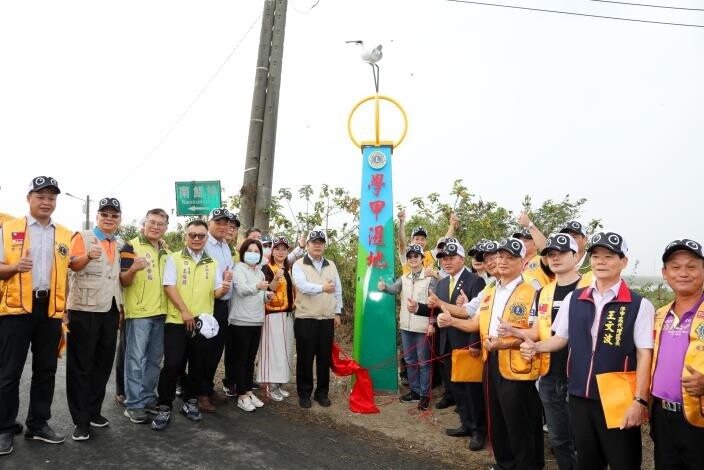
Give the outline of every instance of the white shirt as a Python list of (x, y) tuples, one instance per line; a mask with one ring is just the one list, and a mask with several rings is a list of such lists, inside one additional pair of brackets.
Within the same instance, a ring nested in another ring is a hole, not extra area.
[[(33, 266), (31, 271), (32, 275), (32, 290), (50, 289), (51, 275), (53, 267), (55, 243), (55, 223), (50, 219), (49, 223), (45, 226), (39, 223), (30, 213), (25, 216), (27, 220), (28, 234), (30, 241), (30, 257), (32, 258)], [(0, 226), (0, 262), (5, 263), (5, 259), (4, 246), (2, 242), (3, 231)]]
[[(653, 329), (655, 312), (655, 308), (647, 299), (643, 298), (639, 307), (634, 327), (634, 340), (636, 348), (645, 349), (653, 349)], [(595, 280), (592, 286), (592, 294), (595, 306), (595, 314), (593, 323), (590, 331), (592, 339), (592, 350), (594, 350), (602, 312), (605, 305), (617, 297), (622, 281), (620, 279), (616, 284), (607, 290), (603, 295), (599, 293), (595, 286)], [(569, 307), (571, 298), (574, 293), (569, 293), (562, 302), (557, 314), (552, 328), (556, 335), (569, 340)]]
[[(296, 288), (305, 294), (312, 295), (317, 295), (323, 292), (321, 284), (318, 284), (308, 281), (303, 270), (296, 264), (294, 263), (291, 276)], [(337, 274), (334, 281), (335, 287), (333, 294), (336, 300), (336, 305), (335, 314), (341, 314), (342, 306), (342, 292), (339, 274)], [(321, 272), (324, 258), (322, 256), (319, 261), (309, 256), (308, 258), (319, 273)]]
[[(166, 259), (163, 278), (162, 285), (167, 286), (173, 286), (177, 285), (177, 272), (174, 259), (172, 255), (169, 255)], [(216, 274), (214, 290), (218, 289), (222, 286), (224, 270), (216, 260)], [(197, 263), (201, 260), (204, 251), (196, 253), (188, 248), (187, 249), (193, 260)]]
[[(223, 273), (226, 269), (233, 272), (234, 268), (234, 264), (230, 249), (227, 243), (224, 239), (219, 241), (209, 233), (208, 240), (204, 248), (206, 253), (212, 258), (217, 261), (219, 268), (221, 266)], [(219, 299), (221, 300), (229, 300), (232, 295), (234, 283), (231, 283), (229, 291)]]
[(489, 328), (489, 336), (496, 336), (498, 335), (497, 331), (507, 303), (511, 295), (518, 285), (523, 281), (523, 277), (520, 275), (515, 279), (504, 285), (499, 281), (497, 284), (494, 297)]

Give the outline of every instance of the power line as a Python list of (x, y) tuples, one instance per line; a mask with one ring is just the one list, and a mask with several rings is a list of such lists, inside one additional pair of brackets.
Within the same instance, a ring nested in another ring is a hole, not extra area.
[(704, 11), (704, 9), (698, 8), (694, 8), (671, 6), (659, 5), (624, 2), (619, 1), (607, 0), (589, 0), (591, 1), (603, 3), (608, 3), (625, 5), (634, 6), (647, 7), (667, 9), (681, 10), (696, 11)]
[(541, 12), (594, 18), (615, 20), (663, 25), (689, 27), (704, 28), (704, 25), (676, 23), (660, 21), (646, 20), (622, 17), (617, 17), (601, 15), (564, 11), (511, 5), (465, 0), (444, 0), (449, 2), (462, 3), (514, 9)]
[(120, 186), (129, 178), (136, 173), (138, 169), (142, 167), (161, 146), (168, 138), (201, 97), (219, 73), (220, 73), (242, 43), (258, 22), (262, 15), (258, 15), (247, 30), (231, 50), (222, 63), (212, 75), (190, 103), (158, 142), (144, 158), (110, 190), (113, 191)]

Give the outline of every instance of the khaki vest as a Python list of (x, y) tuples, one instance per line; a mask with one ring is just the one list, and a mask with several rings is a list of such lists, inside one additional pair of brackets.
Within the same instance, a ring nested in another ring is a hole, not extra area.
[[(699, 307), (693, 318), (689, 334), (690, 338), (690, 342), (685, 356), (684, 365), (689, 365), (700, 373), (704, 373), (704, 303)], [(684, 415), (687, 421), (691, 424), (698, 427), (704, 427), (704, 396), (693, 397), (682, 388)], [(654, 345), (653, 358), (651, 369), (651, 378), (657, 365), (661, 332), (664, 320), (672, 305), (671, 303), (657, 310), (654, 323)], [(682, 375), (689, 375), (687, 369), (683, 368)]]
[[(539, 295), (537, 316), (539, 336), (539, 341), (546, 340), (552, 336), (552, 332), (551, 328), (552, 322), (552, 313), (554, 293), (557, 285), (557, 281), (553, 281), (542, 288)], [(550, 371), (550, 353), (540, 353), (540, 375), (544, 376)], [(576, 289), (587, 287), (591, 285), (591, 276), (582, 276), (577, 284)]]
[(402, 275), (402, 283), (401, 298), (399, 318), (399, 328), (402, 330), (419, 333), (426, 333), (429, 321), (428, 317), (414, 314), (409, 312), (407, 308), (407, 299), (411, 298), (420, 303), (426, 304), (428, 301), (428, 294), (431, 278), (425, 276), (424, 270), (421, 270), (419, 277), (414, 280), (411, 273)]
[(145, 269), (137, 271), (131, 284), (124, 288), (124, 304), (125, 318), (131, 319), (144, 318), (165, 314), (167, 310), (167, 299), (162, 285), (165, 262), (168, 254), (164, 249), (156, 250), (147, 239), (140, 235), (136, 237), (129, 242), (133, 248), (135, 257), (144, 257), (149, 264)]
[[(107, 254), (103, 254), (99, 259), (89, 261), (83, 270), (75, 272), (71, 271), (69, 277), (69, 285), (68, 308), (72, 310), (95, 312), (107, 312), (111, 309), (113, 297), (118, 307), (122, 304), (122, 290), (119, 279), (120, 267), (120, 261), (119, 252), (124, 244), (123, 240), (117, 239), (114, 248), (114, 262), (110, 263)], [(94, 244), (101, 244), (92, 230), (83, 230), (73, 235), (80, 234), (83, 240), (86, 253), (88, 253)]]
[[(334, 319), (337, 301), (333, 293), (328, 293), (322, 292), (316, 295), (305, 294), (296, 287), (295, 307), (296, 306), (295, 318)], [(322, 284), (328, 280), (336, 281), (337, 276), (337, 269), (333, 262), (323, 258), (323, 265), (320, 273), (315, 268), (307, 255), (295, 262), (304, 273), (307, 281), (316, 284)]]
[[(518, 284), (506, 303), (501, 319), (508, 321), (512, 326), (525, 329), (529, 328), (529, 318), (536, 291), (534, 287), (524, 280)], [(535, 357), (528, 361), (521, 356), (519, 348), (498, 350), (499, 371), (504, 378), (510, 380), (538, 380), (540, 366), (540, 359)], [(480, 331), (482, 344), (488, 335), (496, 289), (496, 284), (484, 289), (484, 296), (479, 308), (480, 320)], [(488, 352), (483, 348), (483, 359), (487, 360)], [(508, 341), (515, 340), (515, 337), (503, 338)]]
[[(51, 274), (48, 313), (49, 317), (62, 318), (66, 305), (66, 293), (69, 261), (68, 254), (72, 232), (63, 226), (55, 224), (53, 269)], [(19, 273), (4, 282), (2, 286), (3, 293), (0, 297), (0, 315), (13, 314), (23, 314), (32, 312), (33, 304), (31, 271), (24, 273)], [(30, 240), (26, 217), (16, 218), (3, 223), (3, 243), (5, 255), (5, 263), (9, 265), (18, 263), (23, 254), (30, 250)]]
[[(214, 308), (214, 292), (217, 270), (217, 262), (204, 251), (199, 262), (195, 262), (185, 247), (181, 252), (172, 254), (176, 270), (176, 288), (182, 300), (195, 318), (203, 313), (213, 314)], [(181, 313), (168, 298), (166, 323), (183, 324)]]

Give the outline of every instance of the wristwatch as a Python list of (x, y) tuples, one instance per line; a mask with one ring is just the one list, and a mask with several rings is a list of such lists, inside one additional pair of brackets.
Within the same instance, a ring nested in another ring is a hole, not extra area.
[(648, 406), (648, 402), (645, 400), (641, 398), (636, 396), (635, 398), (634, 396), (634, 401), (638, 402), (641, 405), (647, 408)]

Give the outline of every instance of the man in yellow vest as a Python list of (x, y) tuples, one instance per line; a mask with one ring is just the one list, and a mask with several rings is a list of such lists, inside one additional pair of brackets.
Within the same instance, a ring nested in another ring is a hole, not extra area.
[[(208, 239), (208, 226), (203, 220), (193, 220), (186, 225), (186, 246), (182, 251), (168, 256), (164, 268), (163, 284), (168, 301), (164, 332), (164, 360), (158, 383), (158, 413), (152, 422), (151, 429), (158, 431), (164, 430), (170, 422), (172, 405), (175, 398), (177, 379), (188, 363), (188, 373), (183, 386), (183, 405), (180, 411), (187, 419), (196, 422), (203, 418), (197, 406), (197, 397), (204, 381), (208, 362), (208, 352), (216, 338), (202, 333), (202, 327), (204, 320), (198, 317), (203, 315), (214, 323), (217, 330), (217, 322), (212, 315), (214, 310), (214, 300), (221, 297), (230, 291), (231, 281), (224, 279), (224, 270), (204, 249)], [(197, 325), (201, 325), (200, 333)]]
[(498, 281), (484, 289), (478, 296), (479, 304), (470, 301), (462, 307), (446, 303), (440, 305), (443, 312), (438, 318), (438, 325), (442, 328), (450, 326), (466, 331), (479, 331), (482, 337), (483, 355), (486, 371), (484, 375), (487, 394), (489, 423), (489, 435), (498, 469), (542, 469), (544, 465), (541, 406), (535, 384), (539, 371), (539, 360), (523, 360), (519, 352), (522, 339), (512, 335), (508, 327), (524, 330), (530, 329), (530, 313), (536, 294), (535, 288), (522, 277), (521, 273), (526, 252), (523, 242), (515, 238), (508, 238), (499, 242), (497, 263)]
[(524, 260), (523, 274), (526, 281), (532, 283), (535, 288), (539, 289), (553, 280), (554, 276), (548, 267), (546, 258), (539, 254), (545, 247), (546, 239), (545, 235), (533, 224), (526, 212), (522, 212), (518, 218), (518, 222), (522, 230), (513, 234), (513, 237), (522, 240), (526, 248), (526, 254)]
[[(526, 359), (534, 358), (536, 353), (554, 352), (569, 345), (568, 367), (569, 373), (568, 395), (570, 415), (577, 451), (577, 469), (590, 470), (609, 466), (614, 469), (636, 470), (641, 468), (642, 452), (640, 426), (645, 419), (648, 402), (653, 342), (654, 307), (650, 302), (628, 287), (620, 275), (628, 264), (627, 246), (622, 236), (613, 232), (599, 232), (592, 237), (589, 249), (595, 280), (591, 286), (577, 289), (564, 298), (552, 327), (553, 336), (535, 343), (527, 337), (521, 347), (521, 354)], [(618, 428), (608, 428), (596, 376), (613, 372), (635, 372), (635, 397), (624, 413)]]
[(149, 422), (147, 412), (153, 413), (156, 407), (156, 391), (163, 352), (164, 324), (167, 306), (166, 297), (162, 286), (163, 274), (167, 252), (164, 246), (163, 237), (167, 229), (169, 220), (168, 214), (162, 209), (156, 208), (148, 211), (145, 216), (140, 233), (131, 240), (127, 241), (120, 252), (121, 271), (119, 277), (124, 290), (124, 317), (125, 343), (124, 347), (125, 361), (124, 373), (126, 417), (133, 423), (139, 424)]
[(662, 257), (663, 262), (662, 275), (675, 294), (675, 301), (657, 310), (655, 319), (654, 356), (652, 371), (652, 385), (651, 436), (654, 442), (655, 469), (704, 469), (704, 454), (701, 447), (704, 442), (704, 251), (701, 244), (693, 240), (681, 239), (668, 244)]
[(119, 253), (124, 243), (116, 236), (121, 220), (121, 205), (115, 197), (104, 197), (99, 202), (96, 217), (96, 225), (93, 229), (79, 231), (72, 237), (70, 252), (70, 285), (68, 303), (69, 318), (67, 344), (66, 387), (68, 405), (75, 427), (72, 436), (72, 440), (81, 441), (90, 439), (90, 427), (106, 427), (110, 422), (100, 413), (115, 354), (118, 326), (122, 304), (122, 290), (119, 279), (120, 269)]
[(55, 444), (63, 442), (65, 437), (56, 433), (48, 424), (54, 391), (57, 353), (62, 332), (61, 322), (65, 309), (67, 286), (68, 257), (71, 231), (55, 223), (51, 217), (56, 207), (57, 196), (61, 192), (55, 179), (47, 176), (37, 176), (30, 182), (27, 198), (30, 212), (25, 216), (6, 221), (0, 229), (0, 279), (5, 281), (0, 302), (0, 456), (12, 453), (14, 434), (21, 432), (22, 426), (15, 422), (19, 406), (19, 385), (30, 344), (32, 348), (32, 378), (29, 409), (26, 420), (27, 430), (24, 437)]

